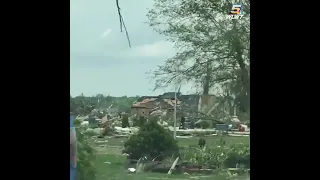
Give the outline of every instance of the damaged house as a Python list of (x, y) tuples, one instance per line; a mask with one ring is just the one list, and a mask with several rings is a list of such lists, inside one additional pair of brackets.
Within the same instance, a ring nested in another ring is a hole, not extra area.
[[(175, 102), (174, 92), (168, 92), (158, 96), (144, 96), (140, 98), (132, 105), (131, 110), (131, 114), (135, 114), (139, 116), (148, 116), (152, 113), (156, 111), (160, 111), (164, 112), (166, 116), (172, 116), (173, 114)], [(200, 95), (181, 95), (181, 93), (177, 93), (177, 117), (179, 117), (186, 116), (186, 112), (189, 116), (190, 113), (195, 113), (198, 111), (200, 99)]]
[[(175, 101), (174, 98), (163, 98), (160, 96), (143, 96), (134, 103), (131, 108), (131, 114), (135, 114), (139, 116), (148, 116), (154, 112), (158, 111), (162, 111), (166, 115), (173, 113)], [(181, 102), (180, 100), (177, 100), (177, 106), (180, 106)]]

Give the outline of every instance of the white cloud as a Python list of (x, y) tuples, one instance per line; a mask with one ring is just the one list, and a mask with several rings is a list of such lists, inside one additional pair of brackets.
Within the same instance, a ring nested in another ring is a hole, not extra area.
[(112, 29), (107, 28), (103, 33), (101, 36), (101, 38), (104, 38), (109, 35), (112, 31)]
[(160, 41), (158, 41), (151, 44), (147, 44), (139, 46), (133, 47), (133, 48), (129, 50), (128, 55), (136, 57), (167, 57), (165, 58), (172, 57), (175, 53), (174, 44), (163, 40)]

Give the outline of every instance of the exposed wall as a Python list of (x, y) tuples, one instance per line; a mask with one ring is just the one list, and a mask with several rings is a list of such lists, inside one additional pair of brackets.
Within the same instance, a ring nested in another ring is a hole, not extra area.
[(133, 107), (132, 106), (131, 111), (132, 116), (133, 114), (137, 114), (139, 116), (148, 116), (151, 110), (152, 109), (142, 108), (137, 108)]

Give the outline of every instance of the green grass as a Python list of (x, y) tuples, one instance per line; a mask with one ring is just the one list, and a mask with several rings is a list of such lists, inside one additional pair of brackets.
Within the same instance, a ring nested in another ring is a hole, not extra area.
[[(126, 157), (120, 155), (98, 154), (96, 160), (95, 165), (97, 169), (97, 175), (96, 180), (150, 180), (154, 179), (154, 180), (158, 179), (161, 180), (165, 179), (176, 180), (180, 180), (195, 179), (196, 175), (183, 175), (185, 174), (177, 175), (170, 175), (158, 173), (150, 173), (146, 172), (138, 174), (132, 173), (128, 173), (124, 166), (126, 159)], [(213, 180), (211, 179), (220, 180), (225, 180), (228, 178), (227, 177), (219, 175), (214, 175), (210, 176), (197, 176), (199, 180)], [(240, 177), (239, 177), (236, 179), (244, 179)]]
[[(150, 173), (146, 172), (139, 174), (132, 173), (128, 173), (124, 166), (126, 161), (126, 157), (121, 155), (121, 149), (113, 148), (105, 148), (97, 154), (95, 165), (97, 169), (97, 180), (150, 180), (163, 179), (180, 180), (195, 179), (195, 175), (169, 175), (157, 173)], [(239, 145), (244, 144), (250, 144), (250, 141), (249, 137), (233, 137), (227, 136), (223, 138), (227, 144), (235, 144)], [(178, 139), (179, 146), (197, 146), (199, 138), (190, 138), (188, 139)], [(122, 146), (127, 139), (128, 138), (105, 138), (109, 141), (106, 144), (109, 146)], [(202, 137), (205, 139), (208, 146), (218, 146), (222, 137), (216, 136), (212, 136), (210, 137)], [(228, 178), (220, 175), (213, 175), (209, 177), (198, 177), (199, 180), (213, 180), (211, 179), (220, 180), (224, 180)], [(243, 179), (243, 177), (237, 177), (237, 179)]]
[[(222, 138), (226, 141), (227, 144), (237, 144), (235, 145), (244, 144), (249, 144), (250, 142), (250, 138), (248, 137), (242, 137), (224, 136), (225, 137), (219, 136), (204, 136), (206, 137), (201, 137), (206, 140), (206, 144), (209, 146), (215, 146), (219, 145), (221, 137)], [(198, 141), (200, 137), (194, 137), (192, 138), (186, 138), (188, 139), (182, 138), (178, 138), (178, 142), (179, 146), (197, 146), (198, 142)], [(107, 145), (112, 146), (123, 146), (125, 141), (128, 139), (126, 138), (106, 138), (108, 141)]]

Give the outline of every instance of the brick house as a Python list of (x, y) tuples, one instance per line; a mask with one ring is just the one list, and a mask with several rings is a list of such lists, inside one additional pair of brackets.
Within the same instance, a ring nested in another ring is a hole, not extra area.
[(147, 116), (152, 112), (155, 107), (155, 100), (157, 100), (157, 97), (148, 97), (146, 96), (141, 98), (131, 106), (131, 114), (136, 114), (140, 116)]
[[(164, 98), (161, 96), (144, 96), (137, 100), (131, 107), (131, 114), (136, 114), (139, 116), (148, 116), (152, 112), (159, 109), (164, 109), (169, 110), (169, 114), (171, 112), (173, 112), (174, 106), (174, 98)], [(178, 107), (181, 103), (181, 101), (177, 100), (177, 105)]]

